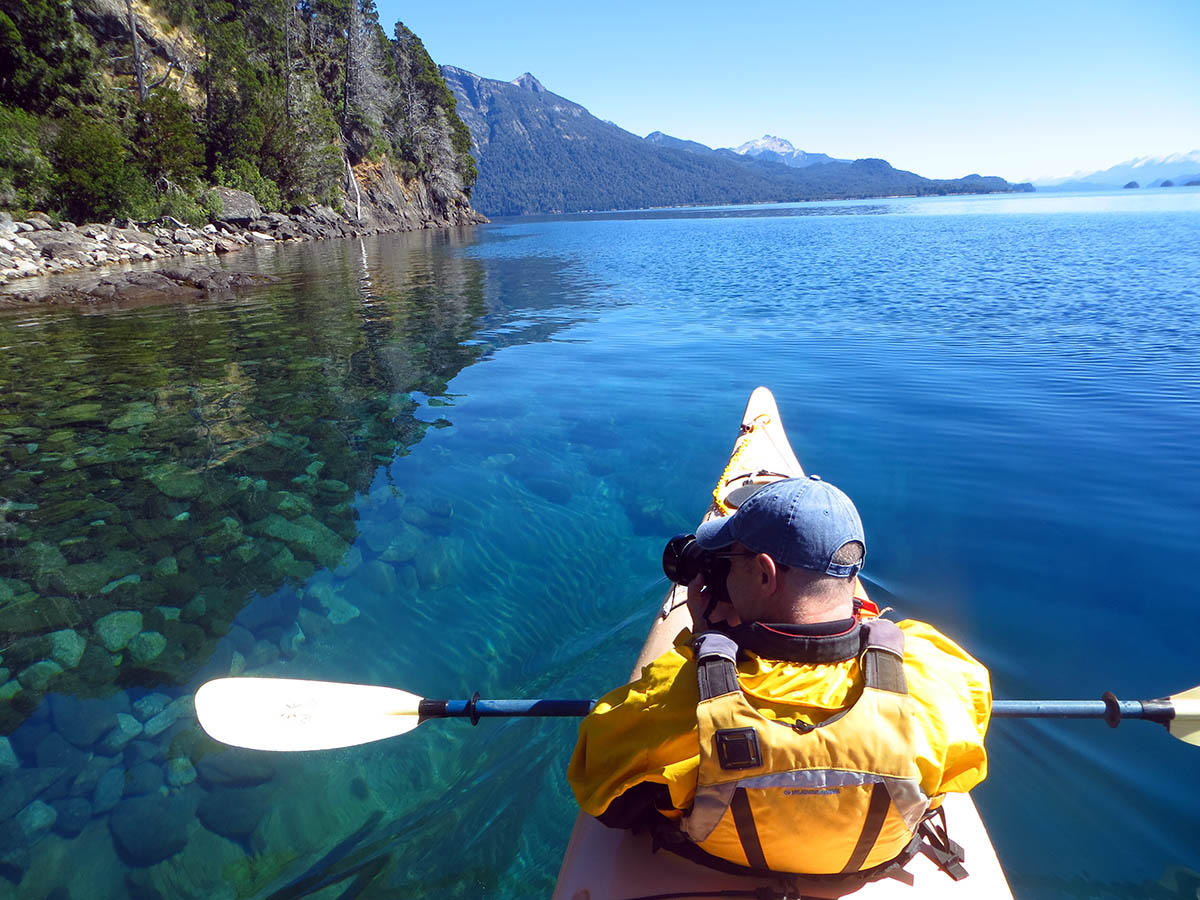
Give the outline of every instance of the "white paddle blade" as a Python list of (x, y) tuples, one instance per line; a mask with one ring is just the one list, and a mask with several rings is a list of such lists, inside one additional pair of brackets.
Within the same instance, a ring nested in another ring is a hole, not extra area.
[(1168, 724), (1168, 729), (1171, 734), (1181, 740), (1193, 745), (1200, 746), (1200, 685), (1187, 691), (1174, 695), (1169, 698), (1175, 710), (1175, 716)]
[(266, 751), (292, 751), (330, 749), (358, 745), (406, 733), (419, 725), (419, 696), (389, 687), (292, 679), (247, 677), (215, 679), (200, 686), (195, 697), (196, 716), (206, 732), (218, 741), (235, 746)]

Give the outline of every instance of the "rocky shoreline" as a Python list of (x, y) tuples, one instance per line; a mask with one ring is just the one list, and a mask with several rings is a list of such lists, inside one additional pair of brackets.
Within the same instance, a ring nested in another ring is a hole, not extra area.
[(484, 218), (468, 208), (465, 215), (425, 216), (415, 221), (411, 216), (393, 215), (382, 221), (375, 218), (354, 219), (321, 205), (293, 209), (290, 213), (264, 212), (249, 193), (226, 188), (213, 188), (222, 209), (220, 220), (197, 228), (168, 218), (152, 223), (116, 222), (79, 225), (68, 222), (54, 222), (38, 212), (19, 220), (0, 212), (0, 309), (24, 308), (32, 304), (86, 304), (186, 299), (272, 281), (271, 276), (234, 272), (224, 267), (175, 266), (152, 271), (122, 271), (103, 276), (96, 284), (29, 284), (36, 277), (101, 270), (114, 265), (175, 260), (231, 253), (240, 249), (316, 239), (346, 237), (487, 222)]

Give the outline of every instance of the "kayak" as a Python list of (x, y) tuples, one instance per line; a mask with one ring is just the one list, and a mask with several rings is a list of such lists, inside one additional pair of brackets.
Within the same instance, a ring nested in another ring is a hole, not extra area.
[[(650, 835), (608, 828), (582, 811), (577, 817), (559, 873), (554, 899), (559, 900), (635, 900), (639, 898), (755, 896), (756, 889), (768, 889), (762, 896), (796, 897), (802, 892), (785, 877), (756, 877), (727, 874), (695, 863), (667, 851), (653, 852)], [(1011, 890), (977, 809), (968, 794), (948, 794), (943, 803), (950, 837), (964, 848), (968, 877), (957, 883), (921, 854), (904, 867), (914, 878), (912, 886), (890, 877), (847, 892), (867, 900), (894, 898), (1012, 898)], [(704, 519), (729, 514), (758, 487), (780, 478), (805, 475), (783, 429), (775, 399), (767, 388), (759, 387), (751, 394), (730, 459), (715, 488), (712, 503)], [(686, 604), (686, 588), (673, 585), (655, 619), (629, 678), (638, 678), (643, 667), (670, 648), (680, 631), (693, 625)], [(860, 580), (856, 579), (855, 595), (868, 611), (875, 610)]]

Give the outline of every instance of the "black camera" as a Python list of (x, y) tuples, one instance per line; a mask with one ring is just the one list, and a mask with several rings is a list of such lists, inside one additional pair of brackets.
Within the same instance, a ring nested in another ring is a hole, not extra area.
[(664, 549), (662, 562), (665, 575), (673, 582), (680, 585), (686, 585), (702, 574), (707, 585), (723, 588), (725, 578), (729, 573), (730, 561), (726, 558), (719, 557), (712, 551), (706, 550), (699, 545), (694, 534), (679, 534), (669, 540)]

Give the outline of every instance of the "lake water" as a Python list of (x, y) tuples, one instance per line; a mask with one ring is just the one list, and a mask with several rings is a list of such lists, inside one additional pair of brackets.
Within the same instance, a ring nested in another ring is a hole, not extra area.
[[(1179, 188), (1103, 195), (1025, 195), (678, 210), (504, 221), (478, 228), (244, 251), (224, 264), (277, 273), (280, 283), (230, 299), (104, 314), (44, 309), (0, 318), (0, 734), (0, 898), (534, 897), (550, 894), (575, 811), (563, 774), (575, 731), (571, 721), (432, 722), (405, 737), (343, 750), (273, 756), (225, 751), (199, 733), (187, 698), (202, 680), (231, 671), (393, 685), (429, 697), (594, 696), (623, 681), (666, 587), (658, 563), (664, 539), (698, 522), (754, 386), (772, 387), (800, 460), (854, 497), (867, 527), (869, 588), (898, 614), (932, 621), (991, 667), (996, 697), (1155, 698), (1200, 683), (1190, 609), (1200, 548), (1200, 190)], [(1200, 881), (1200, 753), (1150, 724), (994, 722), (990, 733), (991, 775), (974, 794), (1019, 898), (1193, 898)]]

